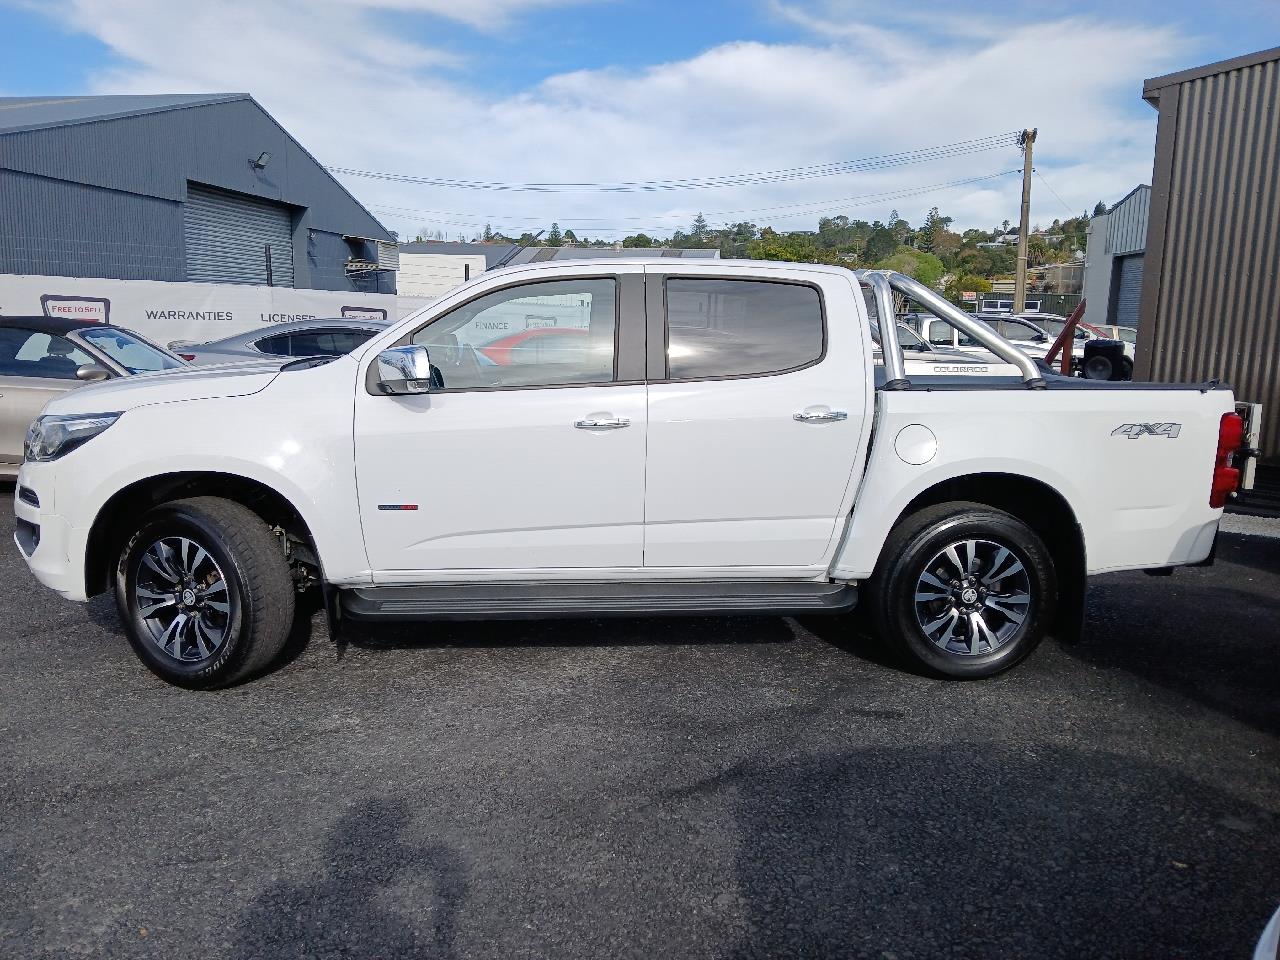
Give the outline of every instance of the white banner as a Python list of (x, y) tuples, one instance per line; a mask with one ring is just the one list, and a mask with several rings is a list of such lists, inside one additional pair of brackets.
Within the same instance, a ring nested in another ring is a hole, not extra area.
[(75, 278), (0, 274), (0, 316), (65, 316), (110, 323), (136, 331), (163, 345), (175, 340), (204, 342), (238, 334), (257, 327), (303, 319), (340, 317), (398, 319), (432, 302), (431, 298), (244, 285)]

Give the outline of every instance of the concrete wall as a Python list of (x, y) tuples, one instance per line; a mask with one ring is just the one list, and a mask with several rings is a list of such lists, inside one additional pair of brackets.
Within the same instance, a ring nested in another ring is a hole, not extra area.
[(458, 255), (405, 253), (402, 248), (396, 282), (398, 292), (405, 295), (437, 298), (464, 281), (468, 271), (471, 278), (478, 277), (486, 269), (486, 257), (479, 254)]
[(1113, 254), (1108, 250), (1109, 214), (1091, 217), (1087, 230), (1086, 256), (1083, 286), (1083, 295), (1086, 300), (1084, 321), (1099, 326), (1107, 323), (1113, 261)]

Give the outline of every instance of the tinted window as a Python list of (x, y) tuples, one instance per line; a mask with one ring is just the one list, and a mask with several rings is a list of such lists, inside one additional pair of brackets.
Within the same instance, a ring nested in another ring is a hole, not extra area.
[(823, 352), (824, 332), (821, 303), (817, 290), (801, 284), (735, 280), (672, 278), (666, 282), (669, 376), (675, 380), (771, 373), (800, 367), (819, 360)]
[(321, 330), (296, 332), (289, 335), (289, 355), (297, 357), (326, 356), (340, 356), (350, 352), (366, 340), (369, 335), (346, 329)]
[(279, 356), (289, 356), (290, 334), (279, 334), (258, 340), (254, 345), (257, 350), (265, 354)]
[(484, 295), (431, 322), (414, 334), (411, 341), (428, 347), (433, 365), (439, 370), (446, 389), (543, 386), (610, 382), (614, 379), (617, 314), (616, 280), (610, 279), (573, 279), (520, 285)]
[(0, 328), (0, 375), (72, 380), (76, 379), (76, 370), (81, 365), (95, 363), (94, 358), (66, 338), (18, 328)]

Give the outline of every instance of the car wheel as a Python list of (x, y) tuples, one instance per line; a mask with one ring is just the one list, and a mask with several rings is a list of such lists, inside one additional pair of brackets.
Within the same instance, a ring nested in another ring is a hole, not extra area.
[(931, 675), (950, 678), (979, 678), (1006, 670), (1025, 658), (1041, 641), (1053, 619), (1057, 598), (1057, 584), (1053, 565), (1044, 543), (1028, 525), (1009, 514), (981, 504), (956, 502), (927, 508), (904, 520), (886, 542), (879, 566), (868, 585), (872, 619), (877, 633), (906, 664)]
[(192, 689), (211, 689), (229, 685), (264, 670), (279, 654), (291, 631), (294, 613), (294, 586), (279, 540), (259, 516), (238, 503), (214, 497), (201, 497), (165, 503), (147, 512), (119, 554), (115, 580), (116, 603), (133, 649), (146, 666), (167, 682)]
[(1133, 362), (1126, 357), (1121, 362), (1121, 380), (1126, 381), (1132, 381), (1133, 377)]
[(1102, 380), (1111, 380), (1113, 372), (1112, 362), (1107, 356), (1094, 354), (1083, 363), (1082, 376), (1087, 379)]

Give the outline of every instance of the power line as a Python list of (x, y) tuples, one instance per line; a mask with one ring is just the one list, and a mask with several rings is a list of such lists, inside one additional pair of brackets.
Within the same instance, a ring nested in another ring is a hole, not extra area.
[(1042, 177), (1039, 170), (1032, 168), (1032, 173), (1036, 174), (1040, 182), (1044, 184), (1044, 188), (1054, 196), (1057, 197), (1057, 202), (1062, 205), (1071, 216), (1075, 216), (1075, 212), (1057, 193), (1057, 191), (1048, 185), (1048, 181)]
[[(888, 200), (913, 196), (925, 192), (970, 184), (1003, 177), (1020, 172), (1014, 169), (984, 175), (916, 187), (845, 197), (753, 208), (713, 211), (701, 211), (705, 217), (720, 217), (794, 210), (796, 215), (836, 208), (842, 204), (863, 205), (860, 201)], [(438, 218), (475, 218), (460, 225), (475, 225), (513, 219), (509, 214), (499, 213), (486, 214), (386, 205), (377, 205), (371, 209), (394, 215), (411, 214), (419, 216)], [(564, 218), (574, 224), (589, 224), (652, 223), (663, 220), (682, 220), (688, 217), (687, 212), (644, 216), (578, 217)], [(531, 217), (515, 218), (515, 222), (541, 222), (562, 218), (560, 214), (550, 217)]]
[[(710, 212), (711, 217), (771, 212), (784, 209), (793, 211), (782, 217), (797, 217), (819, 212), (828, 213), (912, 197), (1008, 176), (1021, 172), (1017, 170), (1007, 170), (985, 175), (912, 188), (827, 200), (760, 208)], [(478, 215), (443, 211), (431, 211), (412, 208), (373, 206), (375, 212), (398, 216), (413, 214), (430, 217), (434, 223), (462, 227), (481, 227), (494, 222), (511, 229), (544, 224), (552, 218), (542, 217), (507, 218), (500, 215), (480, 217), (474, 220), (445, 219), (437, 214), (449, 217), (470, 217)], [(590, 230), (609, 232), (620, 230), (659, 231), (672, 229), (672, 223), (656, 225), (657, 220), (681, 218), (683, 213), (648, 217), (582, 218), (563, 218), (568, 226), (591, 223)]]
[(335, 166), (326, 167), (330, 172), (342, 175), (436, 187), (503, 192), (531, 192), (548, 193), (571, 192), (658, 192), (717, 188), (755, 184), (787, 182), (878, 170), (991, 151), (1016, 145), (1016, 132), (1008, 132), (979, 138), (872, 157), (751, 173), (711, 177), (612, 182), (514, 183), (494, 181), (475, 181), (436, 177), (426, 177)]

